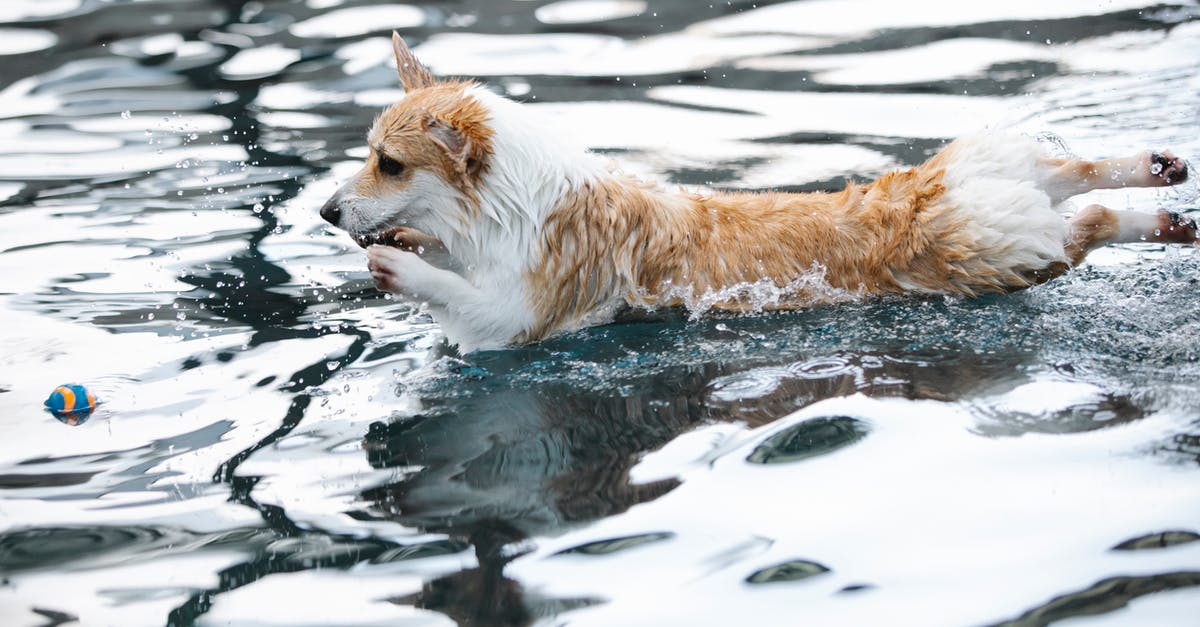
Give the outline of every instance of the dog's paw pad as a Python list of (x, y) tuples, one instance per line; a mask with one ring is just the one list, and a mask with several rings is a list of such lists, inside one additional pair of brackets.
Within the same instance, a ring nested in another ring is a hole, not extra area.
[(1149, 161), (1149, 173), (1154, 177), (1161, 180), (1165, 185), (1173, 185), (1181, 183), (1187, 180), (1189, 173), (1188, 164), (1182, 159), (1167, 151), (1151, 153)]

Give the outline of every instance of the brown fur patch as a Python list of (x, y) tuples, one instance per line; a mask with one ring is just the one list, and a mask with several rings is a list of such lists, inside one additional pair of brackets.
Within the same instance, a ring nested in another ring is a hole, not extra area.
[(1120, 227), (1119, 218), (1113, 211), (1103, 206), (1094, 204), (1086, 207), (1078, 212), (1070, 221), (1070, 233), (1064, 247), (1071, 265), (1078, 265), (1090, 251), (1118, 235)]
[[(849, 185), (840, 193), (734, 193), (705, 196), (670, 193), (629, 178), (614, 178), (579, 189), (546, 218), (541, 264), (527, 276), (541, 326), (528, 332), (530, 341), (579, 324), (617, 293), (632, 305), (666, 306), (683, 304), (668, 289), (690, 286), (697, 295), (739, 284), (766, 280), (782, 287), (822, 266), (830, 287), (866, 294), (892, 294), (922, 288), (927, 291), (968, 295), (1009, 291), (1029, 286), (1032, 279), (1010, 269), (996, 269), (982, 256), (963, 219), (944, 199), (943, 170), (938, 160), (913, 169), (889, 173), (870, 185)], [(829, 301), (828, 293), (800, 289), (772, 308), (795, 308)], [(735, 296), (715, 304), (718, 309), (744, 311), (750, 304)]]
[[(426, 169), (435, 172), (445, 180), (462, 188), (469, 198), (477, 201), (475, 190), (487, 170), (492, 152), (492, 130), (487, 124), (489, 117), (486, 107), (475, 99), (464, 94), (472, 82), (437, 82), (431, 87), (415, 90), (380, 114), (367, 135), (371, 153), (363, 168), (356, 176), (353, 188), (357, 194), (378, 198), (391, 186), (409, 184), (413, 169)], [(405, 171), (396, 177), (380, 172), (377, 154), (381, 151), (405, 166)]]

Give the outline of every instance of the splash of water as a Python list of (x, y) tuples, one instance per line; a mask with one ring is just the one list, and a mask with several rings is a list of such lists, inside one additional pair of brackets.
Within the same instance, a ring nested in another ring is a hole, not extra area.
[(1035, 134), (1034, 139), (1052, 156), (1057, 158), (1072, 159), (1079, 157), (1071, 150), (1064, 139), (1059, 135), (1055, 133), (1046, 131)]
[(666, 283), (653, 300), (659, 302), (678, 302), (687, 309), (690, 320), (695, 321), (716, 309), (729, 309), (751, 314), (780, 309), (801, 309), (817, 305), (850, 303), (864, 300), (866, 293), (863, 286), (853, 290), (832, 286), (826, 278), (827, 270), (822, 264), (814, 262), (809, 271), (782, 285), (768, 278), (716, 288), (709, 288), (697, 294), (695, 286)]

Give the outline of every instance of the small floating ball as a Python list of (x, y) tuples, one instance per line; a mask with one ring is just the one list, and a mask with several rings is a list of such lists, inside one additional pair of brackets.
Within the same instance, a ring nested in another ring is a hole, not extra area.
[(47, 408), (56, 415), (90, 412), (97, 406), (97, 399), (84, 385), (70, 383), (61, 385), (54, 389), (44, 403)]

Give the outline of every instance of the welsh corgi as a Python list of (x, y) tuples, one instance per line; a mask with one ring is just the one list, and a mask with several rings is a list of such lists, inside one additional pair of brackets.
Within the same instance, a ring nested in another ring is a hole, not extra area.
[(1057, 207), (1070, 197), (1099, 188), (1175, 186), (1188, 178), (1187, 163), (1166, 150), (1098, 161), (1051, 157), (1032, 138), (988, 133), (957, 139), (920, 166), (888, 173), (870, 184), (851, 183), (837, 193), (719, 193), (708, 195), (668, 189), (620, 173), (606, 160), (547, 130), (535, 111), (469, 81), (436, 79), (393, 32), (395, 59), (405, 96), (378, 116), (367, 136), (370, 153), (363, 167), (322, 206), (321, 216), (365, 247), (376, 287), (424, 304), (462, 352), (528, 343), (587, 326), (608, 323), (620, 309), (689, 306), (694, 310), (745, 311), (788, 309), (891, 294), (970, 296), (1019, 290), (1063, 274), (1098, 246), (1124, 242), (1196, 243), (1197, 224), (1176, 214), (1120, 211), (1093, 204), (1064, 219)]

